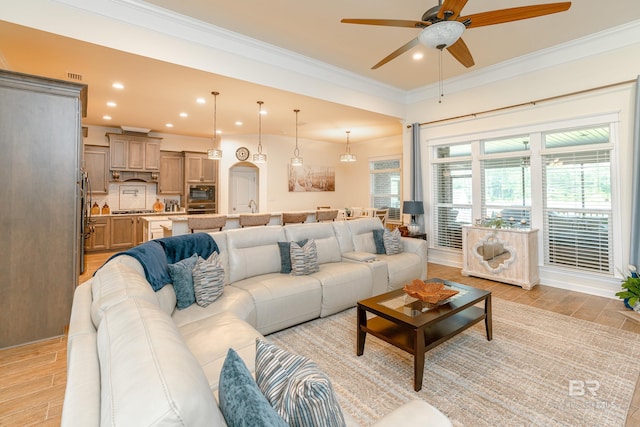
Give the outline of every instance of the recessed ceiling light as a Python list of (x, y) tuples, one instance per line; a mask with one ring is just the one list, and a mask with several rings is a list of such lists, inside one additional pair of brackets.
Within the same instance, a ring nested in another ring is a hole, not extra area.
[(415, 60), (419, 60), (423, 59), (424, 56), (422, 52), (417, 52), (413, 54), (413, 59)]
[(113, 88), (121, 90), (122, 89), (124, 89), (124, 85), (123, 84), (118, 82), (114, 82), (112, 85)]
[(167, 123), (165, 126), (169, 128), (172, 128), (174, 125), (171, 123)]
[(112, 117), (108, 115), (104, 115), (102, 118), (105, 120), (111, 120), (112, 118)]
[(261, 109), (260, 114), (264, 115), (268, 114), (267, 110), (262, 110)]
[(216, 133), (217, 134), (222, 134), (222, 131), (221, 130), (217, 130)]
[(237, 126), (242, 126), (243, 124), (243, 122), (241, 121), (236, 121), (235, 124)]
[(206, 102), (207, 101), (203, 98), (198, 98), (197, 97), (196, 102), (200, 104), (205, 104)]
[(188, 117), (188, 114), (186, 112), (182, 112), (178, 114), (180, 115), (178, 116), (183, 117)]
[(116, 103), (112, 101), (108, 101), (106, 104), (107, 106), (112, 107), (116, 107), (117, 105)]

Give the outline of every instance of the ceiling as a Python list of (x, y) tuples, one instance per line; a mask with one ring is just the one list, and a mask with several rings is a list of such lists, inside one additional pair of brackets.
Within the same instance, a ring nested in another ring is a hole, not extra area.
[[(258, 100), (264, 101), (263, 109), (269, 111), (262, 121), (262, 133), (295, 135), (295, 108), (299, 109), (299, 138), (341, 142), (346, 140), (345, 131), (349, 129), (352, 142), (401, 134), (401, 122), (396, 118), (156, 60), (0, 21), (0, 68), (68, 80), (68, 73), (79, 74), (89, 87), (88, 115), (84, 124), (116, 127), (124, 125), (189, 136), (210, 136), (213, 129), (213, 90), (218, 91), (217, 128), (225, 135), (258, 133)], [(231, 1), (225, 0), (147, 0), (147, 5), (161, 7), (276, 46), (405, 91), (421, 88), (438, 83), (438, 51), (418, 46), (378, 69), (371, 70), (372, 65), (419, 34), (419, 29), (345, 24), (340, 23), (341, 18), (381, 18), (419, 20), (424, 11), (437, 4), (435, 0), (405, 0), (401, 3), (381, 0), (302, 2), (298, 0), (275, 0), (268, 2), (256, 0)], [(567, 12), (515, 22), (466, 30), (463, 37), (477, 65), (467, 70), (446, 52), (442, 56), (443, 75), (445, 80), (640, 19), (640, 4), (635, 0), (616, 0), (616, 7), (606, 7), (602, 0), (575, 0)], [(546, 0), (469, 0), (463, 10), (463, 15), (505, 8), (551, 2)], [(115, 80), (125, 82), (125, 91), (115, 91), (110, 85)], [(425, 58), (418, 61), (412, 60), (412, 53), (422, 50)], [(196, 97), (206, 97), (207, 105), (195, 104)], [(107, 100), (117, 102), (117, 107), (106, 107)], [(187, 118), (178, 117), (179, 112), (189, 113)], [(112, 117), (110, 122), (102, 118), (107, 114)], [(233, 124), (239, 120), (244, 123), (241, 127)]]

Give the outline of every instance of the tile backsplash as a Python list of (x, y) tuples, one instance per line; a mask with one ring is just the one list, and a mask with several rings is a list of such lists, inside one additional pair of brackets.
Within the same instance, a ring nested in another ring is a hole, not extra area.
[(131, 182), (124, 182), (122, 183), (109, 183), (109, 194), (105, 196), (94, 196), (92, 201), (97, 203), (101, 209), (107, 202), (111, 211), (128, 210), (152, 210), (157, 198), (164, 203), (169, 200), (175, 200), (180, 202), (180, 195), (173, 196), (157, 195), (157, 183)]

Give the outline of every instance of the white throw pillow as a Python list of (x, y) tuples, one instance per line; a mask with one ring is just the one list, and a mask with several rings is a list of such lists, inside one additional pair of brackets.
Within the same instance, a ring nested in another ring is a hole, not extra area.
[(214, 253), (207, 261), (199, 256), (193, 271), (193, 275), (194, 291), (197, 304), (205, 308), (220, 297), (224, 290), (224, 269), (217, 253)]

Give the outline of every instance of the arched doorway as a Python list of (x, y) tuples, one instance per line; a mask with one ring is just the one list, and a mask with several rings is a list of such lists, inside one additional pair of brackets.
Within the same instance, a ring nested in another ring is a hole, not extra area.
[(257, 166), (249, 162), (240, 162), (232, 166), (229, 170), (229, 213), (233, 214), (259, 212), (258, 200), (259, 176), (259, 170)]

